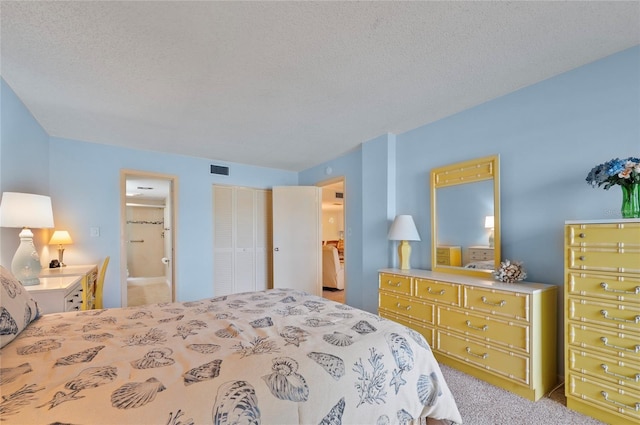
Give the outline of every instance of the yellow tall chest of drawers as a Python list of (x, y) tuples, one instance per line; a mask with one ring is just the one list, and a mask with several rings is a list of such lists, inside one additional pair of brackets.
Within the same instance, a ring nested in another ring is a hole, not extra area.
[(462, 266), (461, 246), (437, 246), (436, 251), (436, 260), (439, 265), (454, 266)]
[(379, 273), (379, 315), (403, 324), (423, 334), (431, 346), (438, 361), (530, 399), (538, 400), (557, 383), (556, 359), (557, 286), (531, 283), (503, 283), (486, 279), (414, 269), (406, 271), (398, 269), (381, 269)]
[(565, 225), (565, 390), (568, 407), (610, 424), (640, 424), (640, 219), (567, 221)]

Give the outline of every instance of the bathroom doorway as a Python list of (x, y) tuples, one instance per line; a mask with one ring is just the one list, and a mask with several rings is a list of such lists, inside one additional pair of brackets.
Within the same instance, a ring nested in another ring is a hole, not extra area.
[(168, 175), (128, 170), (121, 172), (121, 263), (122, 306), (134, 306), (175, 301), (175, 268), (174, 261), (176, 177)]

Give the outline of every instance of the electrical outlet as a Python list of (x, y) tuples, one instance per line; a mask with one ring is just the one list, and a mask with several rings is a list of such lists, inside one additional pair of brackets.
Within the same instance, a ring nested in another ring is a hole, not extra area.
[(99, 237), (100, 235), (100, 228), (98, 227), (90, 227), (90, 236), (93, 237)]

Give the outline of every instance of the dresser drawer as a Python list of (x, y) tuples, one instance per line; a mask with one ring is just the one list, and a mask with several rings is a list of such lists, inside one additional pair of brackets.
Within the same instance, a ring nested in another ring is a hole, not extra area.
[(628, 422), (621, 419), (612, 419), (611, 423), (620, 424), (631, 424), (640, 422), (640, 393), (629, 391), (621, 391), (614, 386), (606, 385), (600, 382), (581, 375), (576, 374), (569, 372), (569, 379), (568, 396), (575, 397), (582, 401), (597, 405), (603, 409), (610, 412), (620, 414), (625, 418), (628, 418)]
[(622, 244), (632, 246), (640, 247), (640, 223), (621, 223), (595, 224), (571, 225), (566, 226), (567, 245), (617, 245)]
[(528, 384), (529, 380), (529, 358), (525, 356), (520, 356), (513, 353), (498, 350), (490, 346), (478, 343), (470, 339), (457, 336), (442, 330), (436, 329), (436, 349), (445, 353), (449, 356), (456, 358), (465, 362), (473, 364), (491, 372), (502, 375), (520, 383)]
[(394, 314), (384, 310), (380, 310), (380, 316), (401, 324), (414, 330), (418, 332), (423, 335), (428, 343), (431, 347), (433, 346), (434, 336), (434, 332), (433, 328), (426, 326), (425, 323), (409, 319), (403, 316)]
[(591, 273), (585, 273), (569, 272), (567, 278), (567, 290), (569, 294), (574, 295), (593, 297), (619, 302), (625, 302), (640, 303), (640, 277), (603, 275)]
[(618, 273), (640, 273), (640, 248), (608, 248), (586, 247), (569, 247), (567, 253), (567, 268), (578, 270), (597, 270)]
[(83, 302), (82, 293), (83, 293), (81, 284), (76, 284), (72, 289), (64, 298), (64, 307), (66, 312), (71, 311), (78, 311), (82, 309)]
[(433, 305), (416, 299), (394, 294), (388, 293), (381, 291), (379, 295), (379, 306), (380, 310), (385, 310), (391, 313), (404, 316), (421, 322), (429, 323), (433, 323)]
[(401, 294), (411, 295), (411, 282), (412, 278), (407, 276), (402, 276), (384, 273), (381, 273), (379, 279), (380, 289)]
[(415, 296), (422, 299), (440, 302), (447, 304), (459, 306), (461, 305), (460, 301), (461, 299), (462, 289), (461, 285), (450, 283), (417, 278), (415, 281)]
[(585, 299), (568, 298), (568, 319), (586, 323), (590, 323), (608, 327), (613, 329), (640, 332), (640, 305), (609, 304)]
[(569, 367), (574, 371), (608, 381), (615, 385), (623, 386), (635, 391), (640, 391), (640, 363), (630, 363), (627, 361), (594, 355), (590, 353), (574, 349), (569, 349)]
[(464, 286), (464, 306), (472, 310), (485, 312), (505, 317), (529, 321), (529, 295), (515, 292), (506, 292), (476, 287)]
[(529, 327), (521, 324), (499, 320), (489, 317), (471, 314), (463, 311), (446, 307), (438, 306), (436, 309), (436, 324), (440, 327), (450, 331), (459, 332), (479, 338), (488, 343), (493, 343), (502, 345), (508, 348), (521, 350), (528, 354), (529, 350)]
[(569, 323), (568, 330), (568, 343), (572, 346), (591, 349), (623, 359), (628, 359), (633, 361), (640, 362), (640, 335), (638, 335), (611, 330), (604, 330), (599, 328), (573, 323)]
[(494, 252), (493, 248), (472, 248), (474, 247), (468, 249), (469, 260), (494, 260)]

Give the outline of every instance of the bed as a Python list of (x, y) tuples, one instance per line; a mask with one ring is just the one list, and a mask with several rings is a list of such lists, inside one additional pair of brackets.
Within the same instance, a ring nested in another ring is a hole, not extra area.
[(367, 424), (418, 423), (428, 417), (447, 423), (462, 423), (454, 400), (426, 341), (419, 333), (376, 315), (299, 291), (279, 289), (217, 297), (191, 302), (154, 304), (146, 306), (38, 315), (37, 308), (24, 289), (2, 269), (2, 326), (0, 419), (6, 424), (206, 424)]
[(479, 261), (476, 261), (465, 264), (465, 268), (477, 269), (486, 270), (494, 270), (495, 268), (495, 264), (494, 260), (483, 260)]

